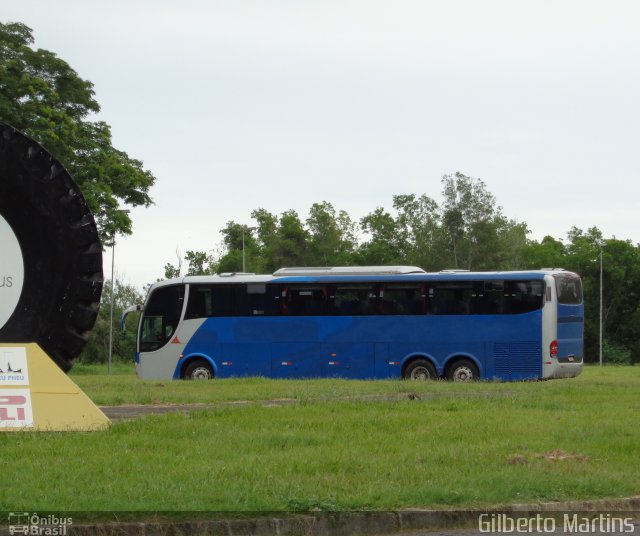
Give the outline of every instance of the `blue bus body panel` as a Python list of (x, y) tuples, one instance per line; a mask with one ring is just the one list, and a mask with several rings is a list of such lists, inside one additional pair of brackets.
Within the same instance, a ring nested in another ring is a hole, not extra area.
[(558, 353), (557, 357), (560, 362), (582, 362), (583, 358), (584, 304), (570, 305), (558, 304), (558, 324), (557, 331)]
[(448, 363), (456, 357), (464, 356), (476, 362), (482, 378), (524, 379), (542, 377), (541, 331), (543, 314), (539, 311), (510, 316), (507, 323), (504, 316), (482, 315), (454, 316), (427, 316), (291, 317), (243, 317), (206, 319), (187, 344), (183, 355), (203, 355), (215, 362), (219, 377), (263, 375), (278, 378), (336, 377), (349, 378), (396, 378), (402, 375), (402, 367), (410, 358), (421, 356), (432, 360), (439, 373), (443, 374)]

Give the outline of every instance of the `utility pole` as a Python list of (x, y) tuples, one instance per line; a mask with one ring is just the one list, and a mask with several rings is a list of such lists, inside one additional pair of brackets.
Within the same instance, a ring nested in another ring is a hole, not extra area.
[(599, 365), (602, 366), (603, 364), (603, 245), (600, 241), (600, 273), (599, 296)]
[[(114, 229), (112, 236), (112, 244), (111, 283), (110, 306), (109, 340), (108, 363), (108, 374), (110, 375), (112, 371), (113, 338), (113, 325), (114, 303), (114, 289), (115, 267), (115, 240), (116, 232)], [(124, 214), (128, 214), (130, 210), (117, 210)]]

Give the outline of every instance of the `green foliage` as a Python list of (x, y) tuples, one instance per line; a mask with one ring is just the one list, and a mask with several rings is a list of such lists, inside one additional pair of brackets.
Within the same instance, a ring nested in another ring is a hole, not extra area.
[(345, 211), (336, 212), (333, 206), (325, 201), (321, 203), (316, 203), (311, 207), (306, 223), (309, 234), (308, 259), (310, 265), (327, 266), (335, 266), (347, 264), (351, 261), (355, 248), (356, 241), (355, 234), (355, 225)]
[[(640, 247), (628, 241), (613, 239), (604, 239), (600, 230), (594, 227), (584, 231), (574, 227), (567, 234), (567, 243), (563, 247), (556, 241), (545, 238), (546, 244), (532, 247), (547, 254), (553, 254), (557, 263), (551, 264), (577, 272), (582, 276), (585, 299), (585, 358), (592, 362), (598, 360), (600, 311), (600, 255), (602, 251), (603, 285), (602, 305), (603, 317), (603, 332), (605, 344), (612, 344), (611, 348), (620, 348), (630, 353), (630, 361), (637, 362), (640, 358)], [(615, 350), (612, 354), (617, 359), (620, 354)], [(603, 352), (605, 364), (608, 356)]]
[[(120, 328), (120, 320), (123, 310), (129, 306), (144, 303), (144, 298), (137, 289), (116, 279), (114, 284), (113, 301), (113, 334), (112, 361), (133, 362), (136, 350), (136, 332), (139, 313), (132, 313), (127, 317), (126, 330), (123, 334)], [(111, 281), (106, 281), (104, 287), (99, 315), (91, 334), (89, 341), (79, 358), (79, 363), (85, 364), (92, 363), (104, 363), (108, 361), (111, 314)]]
[(566, 252), (566, 248), (562, 242), (546, 235), (539, 243), (533, 240), (527, 242), (523, 256), (523, 266), (546, 268), (562, 268), (565, 260)]
[[(428, 270), (440, 270), (445, 268), (492, 269), (513, 269), (521, 267), (527, 250), (527, 225), (504, 217), (482, 181), (457, 173), (443, 177), (443, 196), (446, 200), (441, 207), (427, 195), (406, 194), (393, 196), (393, 213), (379, 207), (365, 216), (356, 224), (345, 211), (338, 211), (328, 201), (312, 204), (304, 224), (296, 211), (290, 210), (278, 216), (261, 207), (250, 214), (257, 224), (253, 227), (230, 221), (222, 231), (225, 253), (217, 263), (211, 262), (208, 268), (219, 272), (242, 271), (242, 233), (244, 229), (244, 253), (247, 271), (262, 273), (272, 272), (283, 266), (393, 265), (398, 264), (418, 265)], [(358, 230), (365, 238), (358, 241)]]
[(445, 263), (441, 251), (440, 215), (437, 203), (426, 195), (418, 196), (412, 194), (408, 195), (394, 195), (393, 200), (393, 206), (398, 215), (395, 224), (398, 243), (396, 247), (401, 248), (403, 261), (407, 264), (420, 266), (427, 270), (439, 270)]
[(186, 254), (185, 257), (188, 263), (188, 270), (186, 275), (205, 275), (213, 273), (212, 268), (213, 257), (205, 252), (197, 252), (189, 250)]
[(623, 365), (629, 365), (631, 362), (631, 350), (617, 344), (606, 341), (604, 341), (603, 348), (603, 361), (610, 364)]
[(379, 206), (374, 212), (364, 217), (360, 221), (361, 229), (371, 237), (361, 246), (358, 253), (359, 264), (370, 265), (378, 264), (383, 265), (403, 264), (404, 260), (406, 245), (406, 238), (401, 233), (397, 233), (398, 228), (396, 219), (389, 213)]
[(483, 181), (479, 179), (473, 179), (458, 172), (454, 175), (447, 175), (442, 179), (444, 200), (442, 208), (442, 231), (444, 235), (452, 257), (452, 267), (459, 269), (486, 269), (486, 266), (496, 265), (497, 257), (498, 226), (503, 223), (500, 207), (496, 207), (495, 197), (487, 190)]
[(166, 263), (164, 269), (164, 275), (165, 279), (171, 279), (176, 278), (180, 276), (180, 267), (176, 267), (170, 263)]
[(131, 158), (124, 152), (113, 147), (110, 126), (105, 122), (88, 120), (101, 109), (95, 98), (92, 83), (83, 79), (63, 60), (50, 51), (32, 48), (34, 40), (31, 29), (20, 23), (0, 24), (0, 119), (34, 138), (50, 151), (70, 172), (80, 187), (96, 219), (103, 240), (109, 240), (117, 234), (131, 234), (131, 221), (128, 215), (119, 209), (121, 203), (127, 206), (149, 206), (152, 202), (148, 192), (156, 178), (143, 167), (142, 162)]

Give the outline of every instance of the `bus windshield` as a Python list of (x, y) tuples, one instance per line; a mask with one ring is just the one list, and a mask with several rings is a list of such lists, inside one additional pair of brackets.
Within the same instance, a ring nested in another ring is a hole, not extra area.
[(159, 288), (152, 293), (146, 306), (141, 321), (139, 351), (143, 352), (155, 350), (164, 346), (175, 332), (180, 318), (184, 296), (184, 285), (173, 285)]

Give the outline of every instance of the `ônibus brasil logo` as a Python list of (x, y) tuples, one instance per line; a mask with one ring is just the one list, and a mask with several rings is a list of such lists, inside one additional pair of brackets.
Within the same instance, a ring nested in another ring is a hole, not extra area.
[(40, 515), (38, 513), (20, 512), (10, 512), (8, 516), (9, 528), (9, 534), (14, 535), (55, 536), (64, 536), (68, 534), (68, 529), (72, 524), (72, 518), (58, 516), (54, 514)]

